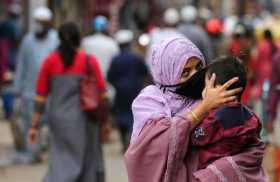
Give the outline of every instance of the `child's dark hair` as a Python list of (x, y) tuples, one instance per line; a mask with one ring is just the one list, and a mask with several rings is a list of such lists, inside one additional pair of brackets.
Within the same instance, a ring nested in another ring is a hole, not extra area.
[(216, 59), (216, 61), (209, 65), (207, 70), (207, 74), (209, 77), (214, 73), (216, 74), (216, 78), (215, 85), (222, 85), (231, 79), (235, 77), (239, 77), (239, 80), (228, 88), (229, 90), (232, 89), (239, 88), (240, 86), (244, 90), (237, 95), (239, 99), (241, 99), (242, 94), (245, 89), (247, 82), (247, 74), (246, 69), (242, 62), (239, 58), (231, 56), (225, 56), (220, 58)]

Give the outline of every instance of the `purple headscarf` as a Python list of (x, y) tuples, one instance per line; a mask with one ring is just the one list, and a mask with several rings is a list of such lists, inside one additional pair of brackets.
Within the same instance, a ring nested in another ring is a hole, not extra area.
[(161, 89), (162, 86), (167, 85), (176, 85), (180, 83), (181, 75), (183, 71), (185, 65), (190, 58), (194, 57), (201, 61), (204, 67), (206, 64), (204, 58), (202, 54), (196, 46), (189, 40), (185, 38), (172, 38), (161, 42), (161, 43), (153, 45), (148, 61), (155, 85), (152, 85), (145, 88), (142, 91), (134, 101), (132, 105), (132, 108), (134, 120), (133, 130), (131, 140), (132, 143), (139, 134), (146, 123), (152, 120), (157, 119), (164, 117), (172, 117), (178, 112), (183, 109), (187, 108), (191, 108), (195, 103), (195, 101), (190, 99), (186, 99), (170, 91), (175, 88), (165, 88), (167, 89), (164, 93)]

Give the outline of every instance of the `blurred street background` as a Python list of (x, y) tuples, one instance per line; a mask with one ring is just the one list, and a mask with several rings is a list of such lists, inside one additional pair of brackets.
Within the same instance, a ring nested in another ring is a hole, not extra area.
[[(43, 163), (31, 165), (22, 165), (4, 166), (0, 166), (0, 182), (38, 182), (42, 180), (47, 171), (47, 161), (48, 157), (47, 154), (44, 156), (45, 160)], [(122, 156), (121, 149), (121, 145), (118, 139), (118, 135), (115, 131), (112, 135), (112, 140), (103, 146), (106, 162), (105, 160), (106, 168), (106, 178), (108, 182), (127, 182), (127, 176)], [(2, 122), (0, 124), (0, 155), (0, 159), (4, 159), (13, 154), (14, 152), (12, 142), (13, 144), (12, 138), (9, 127), (6, 123)]]
[[(263, 122), (262, 138), (267, 144), (266, 155), (263, 164), (269, 175), (271, 182), (280, 182), (280, 123), (277, 113), (280, 85), (280, 72), (276, 68), (280, 62), (280, 0), (0, 0), (0, 89), (1, 94), (0, 131), (0, 182), (40, 182), (47, 173), (49, 157), (49, 141), (47, 125), (42, 127), (39, 156), (31, 154), (26, 144), (27, 132), (30, 126), (33, 108), (28, 106), (35, 95), (35, 83), (38, 77), (38, 73), (44, 60), (58, 45), (57, 31), (61, 24), (70, 21), (77, 24), (81, 32), (81, 44), (80, 49), (96, 57), (103, 76), (106, 81), (111, 109), (110, 120), (112, 121), (106, 134), (103, 144), (106, 182), (127, 182), (127, 177), (123, 159), (123, 153), (127, 147), (132, 125), (132, 118), (130, 108), (131, 101), (143, 87), (152, 82), (147, 68), (147, 55), (152, 44), (160, 41), (172, 34), (180, 34), (188, 38), (197, 45), (204, 55), (208, 63), (213, 62), (215, 58), (221, 55), (228, 54), (241, 58), (248, 71), (248, 85), (243, 95), (242, 102), (252, 108), (256, 112)], [(116, 66), (115, 61), (131, 59), (125, 53), (128, 45), (133, 58), (142, 63), (128, 66), (124, 63)], [(126, 70), (135, 70), (123, 75), (114, 70), (119, 66)], [(126, 91), (131, 88), (131, 95), (121, 95), (123, 84)], [(23, 60), (34, 60), (33, 64), (25, 65)]]

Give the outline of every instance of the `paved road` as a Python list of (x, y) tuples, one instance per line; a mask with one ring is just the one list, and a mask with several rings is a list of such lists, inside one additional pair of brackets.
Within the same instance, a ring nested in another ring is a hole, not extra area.
[[(106, 162), (107, 182), (127, 182), (126, 171), (123, 163), (123, 159), (120, 153), (120, 145), (118, 141), (118, 136), (115, 132), (112, 138), (113, 138), (111, 143), (105, 145), (104, 148)], [(47, 162), (42, 163), (44, 164), (29, 166), (16, 166), (1, 168), (0, 166), (0, 182), (40, 182), (47, 170)], [(12, 139), (9, 131), (8, 124), (0, 121), (0, 159), (4, 158), (12, 152)], [(272, 148), (268, 148), (267, 153), (264, 160), (264, 165), (271, 177), (272, 177), (273, 165), (272, 166), (273, 160), (273, 152)]]
[[(106, 161), (106, 176), (107, 182), (127, 182), (126, 171), (123, 163), (123, 159), (120, 152), (120, 145), (117, 139), (118, 135), (114, 132), (112, 142), (104, 146), (104, 149)], [(44, 176), (47, 170), (47, 162), (42, 163), (44, 164), (30, 166), (22, 165), (15, 166), (9, 167), (0, 167), (0, 182), (40, 182)], [(8, 124), (0, 121), (0, 159), (6, 158), (12, 151), (12, 139), (9, 131)]]

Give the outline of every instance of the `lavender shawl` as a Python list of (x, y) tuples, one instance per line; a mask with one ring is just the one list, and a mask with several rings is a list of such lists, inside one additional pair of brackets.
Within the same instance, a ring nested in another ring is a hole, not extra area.
[(132, 105), (132, 109), (134, 118), (134, 122), (132, 135), (131, 142), (133, 142), (137, 136), (138, 136), (145, 124), (152, 120), (157, 119), (162, 117), (166, 117), (170, 118), (174, 116), (175, 113), (177, 113), (184, 108), (191, 108), (196, 102), (190, 99), (184, 99), (180, 96), (172, 92), (171, 88), (167, 89), (164, 93), (160, 86), (164, 85), (175, 85), (179, 83), (185, 65), (190, 58), (194, 57), (201, 61), (204, 67), (206, 64), (204, 58), (202, 54), (198, 48), (189, 40), (185, 38), (170, 38), (158, 44), (152, 45), (152, 50), (148, 58), (148, 62), (149, 66), (155, 85), (151, 85), (145, 88), (134, 101)]

